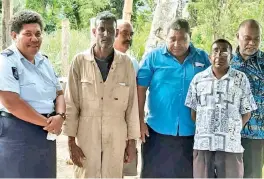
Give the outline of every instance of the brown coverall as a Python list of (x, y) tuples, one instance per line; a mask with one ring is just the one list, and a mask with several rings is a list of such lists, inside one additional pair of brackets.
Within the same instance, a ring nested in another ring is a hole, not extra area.
[(133, 66), (128, 56), (115, 50), (114, 59), (106, 81), (104, 83), (101, 74), (94, 57), (92, 48), (77, 55), (72, 63), (68, 78), (68, 82), (65, 90), (66, 110), (66, 119), (63, 128), (63, 133), (68, 136), (76, 137), (78, 146), (82, 149), (86, 159), (82, 160), (83, 168), (74, 166), (74, 173), (76, 178), (121, 178), (122, 176), (124, 153), (126, 145), (126, 140), (140, 138), (140, 133), (138, 107), (138, 103), (135, 74)]

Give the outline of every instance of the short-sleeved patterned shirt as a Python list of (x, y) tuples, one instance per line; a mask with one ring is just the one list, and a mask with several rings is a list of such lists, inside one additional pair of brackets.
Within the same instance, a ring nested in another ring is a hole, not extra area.
[(234, 153), (242, 153), (244, 149), (241, 144), (241, 134), (240, 134), (242, 127), (242, 114), (248, 113), (257, 108), (252, 95), (249, 82), (245, 74), (237, 70), (230, 68), (226, 74), (221, 79), (217, 79), (212, 72), (212, 67), (209, 67), (204, 71), (196, 75), (192, 81), (186, 99), (185, 105), (196, 111), (196, 128), (194, 145), (194, 149), (201, 150), (218, 151), (222, 151)]
[(251, 56), (248, 60), (244, 61), (239, 53), (239, 52), (238, 48), (237, 51), (233, 58), (231, 62), (231, 66), (236, 69), (245, 73), (248, 78), (250, 83), (251, 89), (253, 95), (258, 108), (257, 110), (253, 111), (250, 119), (248, 123), (246, 124), (241, 133), (243, 138), (256, 139), (264, 139), (264, 52), (260, 51)]

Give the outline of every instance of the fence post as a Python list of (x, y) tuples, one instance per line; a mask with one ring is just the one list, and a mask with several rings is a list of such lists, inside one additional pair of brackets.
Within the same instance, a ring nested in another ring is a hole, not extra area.
[(12, 0), (2, 0), (2, 49), (4, 49), (8, 47), (11, 43), (10, 30), (9, 21), (13, 13), (13, 4)]
[(90, 44), (91, 46), (94, 45), (95, 41), (95, 36), (93, 34), (92, 30), (95, 26), (95, 19), (97, 18), (94, 17), (90, 19)]
[(70, 38), (70, 24), (68, 19), (64, 19), (63, 21), (62, 19), (62, 56), (61, 54), (62, 60), (62, 76), (67, 76), (68, 74), (69, 64), (68, 66), (69, 62), (69, 54)]
[(133, 4), (133, 0), (124, 0), (123, 16), (123, 18), (122, 16), (123, 20), (129, 21), (129, 22), (131, 21), (131, 17), (133, 10), (132, 12)]

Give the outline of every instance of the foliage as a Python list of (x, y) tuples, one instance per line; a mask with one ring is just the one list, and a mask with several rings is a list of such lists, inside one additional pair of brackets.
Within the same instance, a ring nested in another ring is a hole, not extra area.
[(259, 21), (263, 26), (264, 24), (263, 20), (264, 16), (264, 0), (209, 0), (196, 0), (189, 3), (188, 8), (190, 15), (189, 20), (191, 24), (193, 30), (192, 39), (196, 46), (206, 50), (210, 52), (210, 46), (213, 41), (219, 38), (224, 38), (230, 41), (234, 47), (236, 45), (236, 39), (235, 35), (238, 27), (240, 23), (244, 20), (249, 18), (253, 18)]
[[(71, 23), (71, 28), (76, 29), (81, 29), (89, 27), (89, 19), (95, 16), (99, 12), (106, 10), (108, 10), (112, 12), (116, 15), (118, 19), (122, 17), (122, 13), (124, 4), (124, 0), (92, 0), (86, 1), (88, 0), (37, 0), (39, 1), (33, 0), (25, 0), (26, 8), (34, 10), (38, 12), (42, 15), (45, 20), (46, 26), (45, 31), (48, 33), (52, 32), (61, 27), (60, 21), (64, 18), (68, 18)], [(153, 0), (133, 0), (133, 13), (132, 17), (133, 21), (135, 21), (138, 13), (140, 13), (138, 10), (143, 7), (153, 7)]]
[(108, 1), (106, 0), (99, 0), (101, 1), (95, 0), (88, 0), (90, 1), (84, 0), (61, 0), (61, 5), (64, 16), (70, 20), (72, 26), (71, 27), (75, 29), (87, 28), (89, 25), (89, 19), (95, 16), (96, 14), (104, 9), (108, 3)]
[[(124, 4), (124, 0), (109, 0), (109, 4), (108, 5), (105, 9), (111, 9), (111, 11), (115, 14), (118, 19), (121, 19), (122, 17)], [(150, 3), (154, 0), (133, 0), (133, 4), (132, 11), (133, 9), (132, 15), (132, 19), (135, 23), (137, 15), (139, 11), (139, 9), (147, 5), (147, 6), (151, 5)]]
[[(53, 32), (49, 34), (44, 34), (43, 39), (42, 47), (41, 49), (42, 53), (47, 54), (55, 70), (59, 76), (62, 74), (62, 68), (64, 64), (62, 64), (62, 59), (61, 51), (62, 53), (61, 34), (61, 30), (57, 30), (56, 32)], [(75, 30), (71, 30), (70, 32), (69, 47), (69, 63), (70, 63), (74, 56), (78, 53), (83, 51), (88, 48), (90, 44), (90, 40), (89, 33), (88, 31), (80, 30), (79, 31)]]
[(133, 25), (135, 34), (134, 33), (133, 41), (131, 49), (133, 55), (140, 61), (144, 53), (145, 49), (146, 42), (150, 32), (153, 15), (151, 10), (145, 10), (138, 14)]
[(71, 24), (71, 28), (75, 29), (79, 29), (86, 28), (89, 26), (89, 19), (106, 7), (106, 6), (108, 2), (107, 0), (88, 0), (90, 1), (84, 0), (37, 0), (39, 1), (33, 0), (26, 0), (26, 8), (34, 10), (40, 13), (43, 17), (45, 19), (46, 27), (45, 31), (49, 33), (52, 32), (61, 27), (60, 21), (64, 18), (68, 18), (70, 20)]

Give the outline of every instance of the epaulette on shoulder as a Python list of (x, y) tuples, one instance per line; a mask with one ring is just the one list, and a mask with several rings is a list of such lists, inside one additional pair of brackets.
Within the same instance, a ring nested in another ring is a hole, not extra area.
[(45, 57), (48, 59), (48, 56), (44, 54), (41, 55)]
[(9, 49), (6, 49), (2, 51), (1, 54), (7, 57), (11, 56), (11, 55), (15, 53), (13, 51)]

